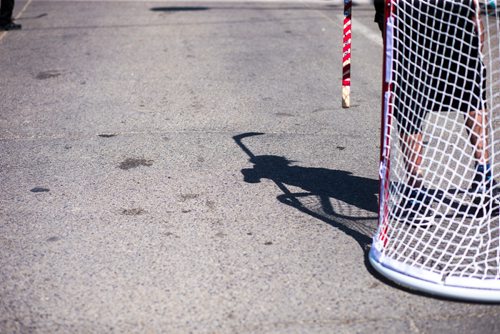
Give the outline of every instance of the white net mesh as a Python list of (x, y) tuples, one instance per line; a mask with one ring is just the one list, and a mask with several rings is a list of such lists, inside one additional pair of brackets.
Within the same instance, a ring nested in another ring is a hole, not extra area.
[(468, 287), (500, 289), (500, 188), (495, 180), (500, 180), (500, 23), (496, 0), (394, 0), (386, 32), (387, 51), (386, 82), (390, 83), (386, 96), (384, 140), (381, 168), (382, 184), (379, 227), (374, 239), (373, 251), (386, 266), (410, 276), (437, 283)]

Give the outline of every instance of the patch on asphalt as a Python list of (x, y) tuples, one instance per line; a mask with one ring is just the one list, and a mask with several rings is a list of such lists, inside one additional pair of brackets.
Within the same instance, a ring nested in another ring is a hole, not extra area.
[(228, 235), (222, 232), (219, 232), (214, 235), (219, 238), (223, 238)]
[(146, 213), (146, 211), (144, 209), (140, 208), (133, 208), (129, 209), (123, 209), (121, 213), (122, 215), (135, 216), (141, 215)]
[(215, 209), (216, 205), (217, 204), (213, 201), (209, 200), (207, 200), (206, 203), (205, 203), (208, 208), (212, 210)]
[(277, 116), (280, 117), (293, 117), (295, 116), (289, 113), (279, 112), (274, 114)]
[(190, 193), (188, 194), (182, 194), (180, 195), (182, 203), (183, 202), (189, 200), (198, 198), (200, 195), (198, 194)]
[(38, 73), (35, 79), (42, 80), (48, 79), (60, 76), (62, 74), (60, 71), (56, 70), (50, 70), (46, 71), (43, 71)]
[(143, 158), (127, 158), (127, 159), (120, 163), (119, 168), (124, 170), (128, 170), (134, 168), (141, 167), (139, 166), (144, 166), (148, 167), (152, 166), (154, 161), (152, 160), (147, 160)]
[(34, 187), (36, 188), (32, 188), (30, 191), (34, 193), (49, 192), (50, 190), (51, 189), (40, 187)]
[(332, 108), (324, 108), (322, 107), (320, 108), (315, 109), (311, 112), (314, 113), (328, 111), (332, 111), (336, 109)]

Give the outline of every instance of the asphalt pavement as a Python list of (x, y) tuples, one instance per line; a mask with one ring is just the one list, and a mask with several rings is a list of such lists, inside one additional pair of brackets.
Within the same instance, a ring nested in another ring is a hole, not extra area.
[(0, 34), (0, 333), (500, 333), (500, 306), (442, 299), (403, 289), (381, 277), (370, 267), (367, 256), (377, 223), (377, 207), (381, 80), (381, 43), (370, 4), (360, 4), (353, 7), (352, 108), (341, 109), (342, 5), (340, 1), (233, 2), (17, 0), (16, 14), (24, 29)]

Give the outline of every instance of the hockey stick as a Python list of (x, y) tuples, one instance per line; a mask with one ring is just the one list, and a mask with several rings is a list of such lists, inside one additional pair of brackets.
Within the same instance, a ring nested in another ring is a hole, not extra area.
[(342, 108), (350, 108), (350, 91), (351, 77), (350, 73), (351, 61), (351, 40), (352, 34), (351, 30), (352, 26), (351, 14), (352, 10), (352, 0), (344, 0), (344, 9), (343, 42), (342, 75)]

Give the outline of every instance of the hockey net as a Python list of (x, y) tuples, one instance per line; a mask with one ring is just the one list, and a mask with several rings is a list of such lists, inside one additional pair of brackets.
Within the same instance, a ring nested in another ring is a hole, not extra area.
[[(385, 61), (385, 80), (380, 177), (381, 181), (379, 224), (369, 259), (380, 272), (404, 285), (447, 296), (474, 299), (500, 300), (500, 190), (496, 182), (500, 181), (500, 22), (497, 0), (386, 0)], [(477, 164), (487, 166), (482, 174), (477, 169)]]

